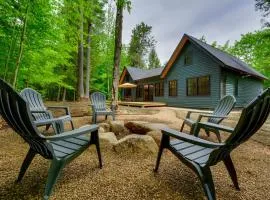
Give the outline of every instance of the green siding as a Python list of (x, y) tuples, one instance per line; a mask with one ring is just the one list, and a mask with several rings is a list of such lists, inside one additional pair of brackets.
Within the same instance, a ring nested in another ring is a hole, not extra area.
[[(165, 102), (170, 106), (188, 107), (205, 108), (212, 108), (216, 105), (220, 98), (220, 92), (219, 94), (220, 88), (220, 68), (216, 62), (215, 62), (207, 55), (195, 46), (190, 44), (187, 44), (183, 51), (169, 72), (166, 78), (165, 84)], [(187, 96), (186, 85), (186, 79), (193, 77), (205, 76), (206, 75), (210, 75), (210, 96)], [(172, 97), (168, 96), (168, 82), (171, 80), (178, 80), (178, 97)], [(187, 66), (184, 65), (184, 56), (187, 51), (192, 51), (192, 64)]]
[[(164, 81), (164, 97), (156, 97), (154, 94), (154, 101), (159, 102), (166, 102), (168, 106), (186, 107), (195, 108), (214, 108), (217, 104), (221, 97), (225, 94), (230, 94), (235, 95), (235, 87), (236, 79), (238, 82), (238, 94), (236, 97), (237, 102), (235, 106), (241, 107), (245, 106), (249, 102), (263, 90), (263, 82), (260, 80), (253, 78), (253, 77), (241, 76), (237, 73), (225, 70), (219, 66), (219, 64), (199, 48), (189, 43), (188, 43), (183, 50), (163, 81)], [(210, 75), (210, 96), (187, 96), (186, 86), (186, 82), (187, 78), (204, 76), (206, 75)], [(170, 80), (177, 80), (178, 97), (172, 97), (168, 96), (168, 84)], [(154, 84), (160, 81), (160, 77), (155, 77), (147, 79), (134, 82), (137, 84)], [(184, 65), (184, 56), (187, 51), (192, 51), (192, 64), (187, 66)], [(136, 90), (135, 87), (132, 91), (133, 101), (143, 101), (144, 98), (136, 99)], [(223, 86), (223, 78), (226, 74), (226, 92), (223, 91), (224, 87)]]
[[(263, 91), (263, 82), (257, 79), (247, 76), (242, 76), (235, 74), (231, 72), (227, 72), (223, 70), (222, 75), (222, 76), (226, 76), (226, 92), (225, 94), (222, 90), (222, 95), (225, 95), (230, 94), (235, 96), (236, 100), (236, 107), (243, 107), (246, 105), (259, 94)], [(237, 81), (238, 83), (238, 96), (235, 91), (237, 86), (236, 85)]]

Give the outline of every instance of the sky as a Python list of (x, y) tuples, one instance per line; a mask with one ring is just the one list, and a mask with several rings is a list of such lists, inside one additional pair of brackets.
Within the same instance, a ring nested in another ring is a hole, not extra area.
[(124, 13), (123, 28), (123, 43), (128, 44), (130, 40), (131, 32), (135, 25), (144, 22), (152, 27), (152, 33), (157, 42), (156, 49), (162, 64), (168, 61), (170, 57), (184, 33), (199, 38), (204, 35), (208, 44), (214, 41), (221, 45), (229, 39), (231, 44), (240, 39), (241, 35), (250, 32), (257, 30), (261, 28), (261, 13), (256, 11), (255, 10), (255, 0), (132, 0), (132, 8), (129, 14), (126, 10)]

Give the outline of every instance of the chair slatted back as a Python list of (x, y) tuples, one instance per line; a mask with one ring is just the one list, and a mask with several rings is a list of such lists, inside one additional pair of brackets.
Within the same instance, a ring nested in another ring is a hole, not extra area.
[(235, 148), (246, 141), (259, 130), (264, 123), (267, 119), (269, 115), (270, 111), (270, 88), (267, 88), (262, 94), (257, 97), (243, 109), (239, 120), (235, 128), (233, 133), (230, 136), (225, 142), (225, 144), (223, 147), (219, 148), (212, 152), (209, 160), (209, 164), (214, 164), (225, 158), (223, 157), (227, 155)]
[(91, 101), (92, 103), (95, 107), (96, 111), (106, 111), (106, 97), (103, 93), (97, 92), (95, 92), (91, 94)]
[(51, 146), (47, 143), (45, 139), (41, 137), (33, 122), (33, 119), (29, 109), (28, 103), (10, 86), (1, 79), (0, 80), (0, 113), (3, 119), (8, 123), (10, 127), (22, 137), (29, 145), (32, 149), (44, 157), (50, 159), (53, 157), (53, 153)]
[(44, 111), (44, 113), (32, 113), (33, 117), (34, 115), (35, 120), (39, 121), (40, 120), (44, 120), (52, 118), (52, 114), (48, 111), (47, 110), (42, 100), (42, 98), (41, 94), (34, 90), (30, 88), (26, 88), (22, 90), (20, 94), (29, 104), (31, 112), (32, 111)]
[[(227, 95), (221, 99), (213, 112), (213, 115), (227, 116), (233, 108), (235, 106), (236, 100), (234, 96), (231, 95)], [(209, 122), (218, 124), (219, 123), (224, 119), (221, 118), (209, 118), (208, 121)]]

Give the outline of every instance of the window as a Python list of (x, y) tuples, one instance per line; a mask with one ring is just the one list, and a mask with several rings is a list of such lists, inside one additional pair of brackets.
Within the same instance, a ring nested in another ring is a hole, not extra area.
[(171, 80), (173, 81), (169, 81), (169, 96), (177, 96), (177, 80)]
[(203, 76), (201, 77), (188, 78), (187, 80), (187, 96), (206, 96), (210, 95), (210, 76)]
[(138, 85), (136, 89), (136, 97), (139, 98), (143, 97), (143, 85)]
[(192, 63), (192, 52), (190, 51), (186, 53), (184, 59), (184, 65), (191, 65)]
[(155, 96), (164, 96), (164, 83), (162, 82), (158, 83), (156, 83), (155, 86)]

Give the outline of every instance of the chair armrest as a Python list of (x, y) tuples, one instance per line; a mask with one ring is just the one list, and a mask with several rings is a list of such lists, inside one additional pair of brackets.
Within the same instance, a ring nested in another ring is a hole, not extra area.
[(233, 128), (226, 126), (218, 124), (216, 124), (208, 122), (198, 122), (197, 125), (197, 131), (198, 133), (200, 129), (203, 128), (205, 129), (206, 128), (218, 129), (219, 130), (231, 133), (234, 132), (234, 128)]
[(42, 120), (34, 121), (34, 124), (37, 126), (41, 126), (54, 123), (54, 122), (63, 121), (63, 119), (59, 118), (52, 118), (50, 119)]
[(61, 109), (65, 110), (66, 114), (66, 115), (70, 115), (70, 110), (68, 106), (48, 106), (47, 109)]
[(197, 122), (200, 122), (202, 118), (206, 117), (209, 118), (220, 118), (224, 119), (229, 117), (225, 116), (217, 115), (207, 114), (200, 114), (198, 118)]
[(43, 135), (44, 139), (51, 141), (54, 141), (61, 140), (82, 135), (95, 131), (97, 131), (99, 127), (98, 125), (88, 125), (81, 127), (77, 129), (70, 131), (69, 131), (55, 135), (51, 136), (44, 136)]
[(206, 113), (212, 114), (210, 112), (212, 111), (188, 111), (187, 116), (186, 114), (186, 118), (190, 118), (190, 115), (193, 113), (205, 113), (208, 114)]
[(188, 142), (193, 144), (202, 146), (210, 148), (216, 148), (222, 146), (224, 146), (224, 143), (216, 143), (201, 139), (201, 138), (196, 137), (192, 135), (190, 135), (177, 131), (173, 129), (168, 128), (164, 128), (160, 130), (162, 131), (162, 133), (174, 138), (179, 139), (183, 141)]

